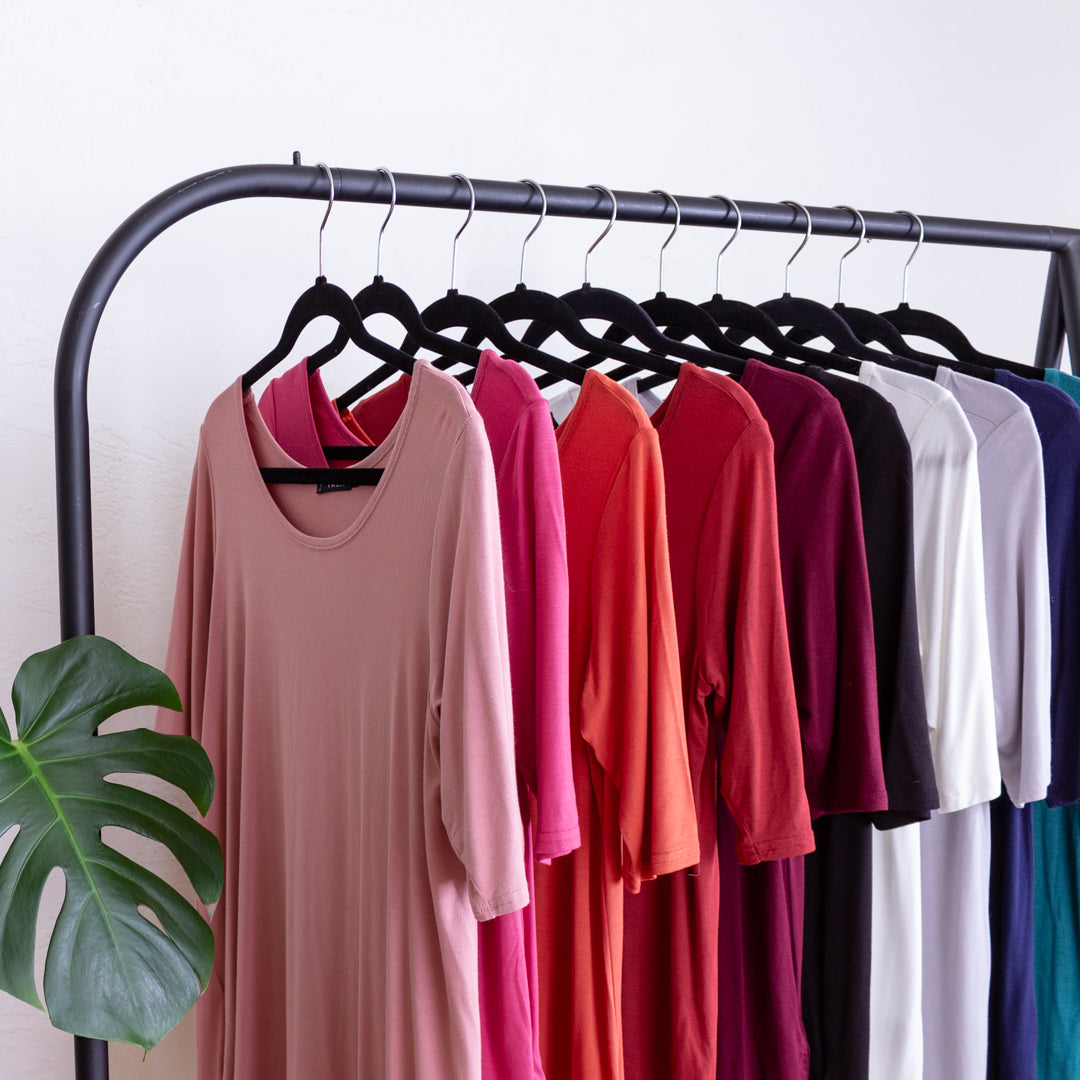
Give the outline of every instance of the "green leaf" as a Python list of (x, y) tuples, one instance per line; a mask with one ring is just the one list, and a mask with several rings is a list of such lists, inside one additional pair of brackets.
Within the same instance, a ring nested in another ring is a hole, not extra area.
[[(0, 836), (16, 825), (19, 831), (0, 865), (0, 988), (41, 1009), (33, 972), (36, 925), (44, 883), (53, 868), (63, 870), (66, 896), (52, 932), (44, 973), (44, 996), (53, 1025), (77, 1035), (153, 1047), (183, 1018), (210, 977), (214, 948), (212, 932), (198, 912), (172, 887), (101, 841), (100, 829), (117, 825), (169, 846), (204, 904), (219, 899), (223, 882), (222, 854), (216, 838), (196, 820), (162, 799), (106, 776), (118, 773), (149, 773), (184, 790), (204, 815), (212, 800), (214, 777), (208, 757), (194, 740), (141, 728), (95, 737), (97, 727), (115, 712), (144, 704), (180, 709), (180, 700), (169, 678), (102, 637), (78, 636), (25, 660), (12, 688), (18, 738), (10, 740), (6, 723), (0, 721)], [(140, 906), (154, 912), (165, 933), (139, 911)]]

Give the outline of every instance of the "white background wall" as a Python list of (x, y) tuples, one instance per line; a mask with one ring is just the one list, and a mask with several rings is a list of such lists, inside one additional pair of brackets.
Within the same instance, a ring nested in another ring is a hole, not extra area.
[[(23, 657), (58, 640), (51, 388), (56, 340), (71, 293), (91, 256), (119, 222), (151, 195), (185, 177), (225, 164), (289, 160), (293, 148), (336, 165), (584, 184), (826, 204), (1080, 225), (1079, 8), (1063, 0), (867, 3), (833, 0), (733, 4), (678, 0), (669, 3), (381, 4), (120, 0), (39, 4), (0, 0), (0, 686), (8, 687)], [(137, 259), (108, 305), (95, 346), (90, 379), (98, 629), (152, 663), (163, 662), (179, 537), (198, 425), (211, 399), (275, 343), (290, 304), (313, 277), (314, 236), (322, 207), (304, 201), (249, 201), (211, 209), (178, 225)], [(910, 300), (951, 317), (985, 350), (1027, 361), (1032, 356), (1046, 268), (1046, 256), (924, 247), (913, 269)], [(424, 303), (446, 290), (450, 239), (461, 214), (402, 208), (386, 235), (383, 270)], [(0, 996), (0, 1076), (33, 1080), (71, 1076), (70, 1041), (33, 1010)], [(461, 242), (457, 283), (463, 290), (490, 297), (515, 283), (523, 219), (488, 215)], [(654, 291), (660, 228), (625, 224), (594, 255), (592, 280), (642, 297)], [(340, 204), (327, 229), (327, 271), (353, 290), (371, 278), (380, 209)], [(724, 292), (754, 302), (780, 293), (791, 238), (746, 233), (725, 262)], [(595, 224), (551, 219), (531, 248), (528, 281), (555, 292), (576, 286)], [(896, 304), (906, 246), (875, 242), (848, 262), (846, 300), (879, 310)], [(701, 300), (711, 293), (716, 233), (686, 229), (668, 251), (666, 291)], [(113, 1048), (113, 1077), (179, 1080), (192, 1075), (193, 1029), (186, 1023), (146, 1060), (128, 1048)], [(793, 291), (832, 303), (840, 239), (814, 240), (794, 270)], [(353, 350), (324, 370), (332, 391), (354, 382), (366, 362)], [(322, 327), (303, 338), (311, 346), (327, 339)]]

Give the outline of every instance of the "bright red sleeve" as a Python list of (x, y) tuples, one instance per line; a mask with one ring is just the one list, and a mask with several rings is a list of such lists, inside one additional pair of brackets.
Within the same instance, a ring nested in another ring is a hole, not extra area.
[(815, 849), (804, 782), (801, 740), (788, 640), (780, 566), (772, 438), (763, 419), (749, 424), (731, 450), (715, 488), (702, 539), (698, 579), (704, 591), (700, 632), (701, 672), (713, 692), (717, 718), (726, 731), (720, 766), (720, 790), (738, 828), (737, 857), (743, 865), (801, 855)]
[(668, 547), (663, 473), (657, 435), (653, 429), (642, 429), (633, 440), (606, 503), (593, 555), (591, 610), (603, 614), (603, 621), (593, 623), (582, 703), (582, 734), (619, 793), (619, 824), (623, 842), (623, 876), (627, 889), (636, 893), (642, 881), (694, 865), (699, 859), (698, 832), (690, 782)]

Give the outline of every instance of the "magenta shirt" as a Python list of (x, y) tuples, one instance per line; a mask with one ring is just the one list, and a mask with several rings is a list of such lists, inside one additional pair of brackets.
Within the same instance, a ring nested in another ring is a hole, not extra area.
[(353, 463), (341, 460), (328, 461), (322, 447), (326, 445), (365, 445), (347, 428), (326, 391), (318, 371), (308, 376), (305, 359), (271, 382), (258, 401), (258, 407), (271, 433), (288, 455), (301, 465), (308, 468), (343, 467)]

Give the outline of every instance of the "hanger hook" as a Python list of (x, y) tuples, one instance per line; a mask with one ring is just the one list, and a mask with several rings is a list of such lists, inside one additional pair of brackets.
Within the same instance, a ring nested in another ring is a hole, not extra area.
[(784, 296), (790, 295), (790, 269), (792, 264), (807, 244), (812, 234), (812, 221), (808, 210), (802, 204), (792, 200), (782, 200), (783, 204), (795, 207), (803, 212), (806, 218), (807, 224), (805, 236), (799, 246), (787, 262), (785, 269), (785, 277)]
[(734, 233), (730, 236), (718, 254), (716, 262), (716, 274), (715, 295), (720, 296), (720, 268), (722, 257), (736, 240), (741, 230), (742, 224), (741, 210), (736, 202), (729, 197), (722, 195), (714, 195), (710, 198), (723, 200), (736, 214), (736, 222)]
[(896, 213), (904, 214), (919, 226), (919, 237), (904, 267), (902, 283), (902, 291), (901, 304), (907, 304), (908, 275), (911, 264), (923, 242), (925, 233), (923, 221), (918, 215), (906, 210), (897, 210)]
[(329, 182), (330, 188), (329, 203), (319, 228), (318, 239), (318, 277), (323, 279), (323, 235), (325, 227), (334, 203), (335, 195), (335, 183), (330, 167), (324, 162), (316, 162), (316, 167), (321, 168), (325, 173)]
[(526, 248), (528, 243), (544, 221), (547, 211), (547, 200), (546, 193), (539, 183), (530, 179), (521, 179), (521, 183), (530, 185), (539, 193), (542, 201), (541, 210), (539, 218), (525, 238), (522, 244), (519, 277), (519, 284), (524, 286), (524, 273)]
[(450, 174), (452, 178), (463, 181), (467, 185), (470, 195), (470, 207), (465, 221), (453, 238), (450, 286), (449, 290), (453, 293), (455, 286), (456, 264), (456, 250), (458, 240), (471, 221), (474, 214), (476, 202), (475, 189), (473, 184), (469, 178), (459, 173)]
[(858, 240), (841, 256), (838, 271), (837, 305), (842, 304), (842, 290), (844, 262), (848, 256), (855, 252), (865, 239), (866, 233), (866, 224), (864, 215), (856, 209), (843, 203), (834, 208), (847, 210), (855, 217), (861, 228), (861, 233)]
[(391, 189), (390, 203), (388, 213), (383, 221), (378, 234), (375, 277), (379, 278), (381, 274), (381, 250), (383, 235), (396, 206), (396, 181), (392, 172), (387, 167), (377, 167), (376, 171), (385, 174), (389, 181)]
[(601, 191), (609, 197), (612, 203), (611, 217), (603, 231), (588, 249), (585, 256), (584, 285), (588, 286), (590, 282), (588, 267), (590, 255), (611, 230), (617, 218), (617, 201), (612, 190), (600, 184), (591, 184), (590, 188)]
[(659, 194), (669, 201), (675, 210), (675, 223), (671, 231), (661, 247), (659, 257), (658, 295), (663, 293), (663, 262), (665, 249), (677, 233), (681, 223), (681, 209), (675, 197), (662, 189), (652, 189), (650, 193)]

